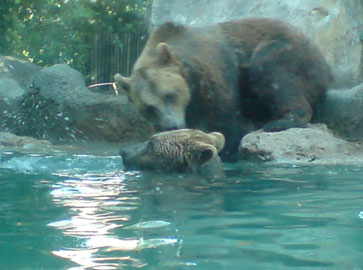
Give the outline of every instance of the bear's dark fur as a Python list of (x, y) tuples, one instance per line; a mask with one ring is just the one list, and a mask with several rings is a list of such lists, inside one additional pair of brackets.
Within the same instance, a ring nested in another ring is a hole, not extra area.
[(226, 136), (226, 152), (236, 152), (241, 138), (251, 127), (246, 119), (253, 123), (253, 128), (263, 127), (267, 131), (278, 131), (293, 127), (305, 127), (312, 117), (314, 110), (319, 107), (331, 78), (330, 69), (316, 46), (296, 29), (277, 20), (253, 18), (216, 24), (202, 27), (189, 27), (170, 22), (162, 25), (152, 33), (141, 55), (135, 64), (131, 77), (127, 79), (116, 73), (115, 80), (127, 90), (130, 98), (145, 117), (153, 122), (157, 129), (164, 130), (187, 127), (201, 129), (207, 131), (219, 131)]

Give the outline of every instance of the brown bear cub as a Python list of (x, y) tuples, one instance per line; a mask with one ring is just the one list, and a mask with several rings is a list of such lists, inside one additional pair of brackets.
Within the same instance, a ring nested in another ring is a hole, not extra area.
[(151, 34), (143, 51), (134, 66), (131, 77), (126, 78), (117, 73), (114, 78), (128, 93), (129, 97), (144, 117), (150, 120), (159, 131), (184, 128), (194, 128), (206, 131), (217, 131), (223, 133), (226, 138), (226, 154), (237, 151), (240, 140), (249, 130), (262, 127), (267, 131), (278, 131), (294, 127), (305, 127), (312, 118), (314, 110), (319, 107), (331, 78), (330, 69), (316, 46), (302, 34), (291, 26), (276, 20), (260, 18), (252, 18), (200, 27), (191, 27), (169, 22), (162, 25)]
[(147, 169), (171, 172), (190, 172), (210, 176), (223, 174), (223, 166), (218, 154), (223, 148), (226, 140), (222, 134), (217, 132), (207, 133), (198, 130), (186, 129), (167, 131), (154, 134), (148, 141), (122, 149), (120, 153), (122, 157), (125, 169)]

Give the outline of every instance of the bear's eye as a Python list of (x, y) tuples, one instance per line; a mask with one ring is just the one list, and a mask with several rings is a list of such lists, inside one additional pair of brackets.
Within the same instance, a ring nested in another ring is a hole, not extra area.
[(164, 95), (164, 99), (165, 103), (176, 103), (177, 97), (176, 93), (168, 93)]
[(142, 112), (145, 116), (146, 115), (150, 117), (151, 116), (155, 116), (157, 113), (157, 108), (153, 105), (145, 105), (143, 109), (142, 108)]

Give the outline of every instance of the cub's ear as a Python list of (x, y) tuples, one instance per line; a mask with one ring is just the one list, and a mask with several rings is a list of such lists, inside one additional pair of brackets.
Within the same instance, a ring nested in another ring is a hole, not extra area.
[(218, 153), (222, 151), (225, 145), (225, 138), (223, 134), (218, 132), (210, 132), (212, 133), (208, 133), (208, 137), (209, 135), (211, 139), (212, 139), (214, 143), (212, 144), (216, 147), (217, 153)]
[(209, 144), (201, 143), (196, 146), (196, 149), (193, 150), (191, 154), (191, 159), (193, 162), (198, 164), (201, 165), (207, 162), (212, 159), (216, 154), (217, 156), (217, 150), (214, 146)]
[(114, 78), (115, 82), (119, 84), (122, 88), (123, 89), (128, 93), (129, 93), (130, 89), (131, 82), (131, 78), (127, 77), (124, 77), (120, 74), (118, 73), (114, 75)]
[(167, 43), (159, 43), (156, 48), (157, 56), (158, 56), (158, 60), (160, 64), (165, 65), (171, 62), (172, 58), (171, 51), (170, 53), (169, 46), (168, 47)]

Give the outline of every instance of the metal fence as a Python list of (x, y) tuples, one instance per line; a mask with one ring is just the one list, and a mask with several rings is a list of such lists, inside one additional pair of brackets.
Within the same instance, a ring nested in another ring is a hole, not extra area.
[(87, 42), (90, 48), (87, 61), (87, 72), (90, 76), (89, 79), (89, 83), (92, 84), (109, 82), (113, 82), (113, 76), (116, 72), (126, 76), (130, 75), (133, 66), (141, 52), (146, 42), (146, 33), (145, 35), (130, 33), (122, 33), (117, 36), (109, 34), (100, 34), (87, 37)]

